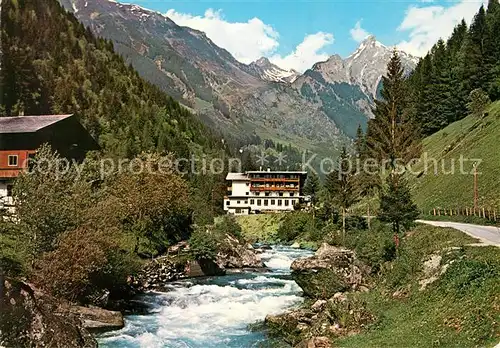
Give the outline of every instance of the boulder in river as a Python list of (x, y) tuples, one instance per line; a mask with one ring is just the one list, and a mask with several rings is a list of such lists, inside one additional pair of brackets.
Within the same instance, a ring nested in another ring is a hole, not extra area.
[(123, 316), (121, 312), (115, 311), (111, 311), (103, 309), (98, 307), (94, 307), (72, 306), (69, 311), (79, 317), (82, 322), (83, 327), (89, 331), (95, 333), (121, 329), (124, 327), (124, 321)]
[(0, 279), (0, 347), (30, 347), (77, 348), (97, 348), (97, 343), (90, 333), (84, 328), (80, 319), (75, 315), (67, 311), (67, 307), (58, 300), (40, 291), (28, 283), (12, 279)]
[(236, 238), (228, 234), (222, 242), (215, 262), (222, 268), (260, 268), (264, 267), (260, 256), (254, 251), (256, 250), (249, 249)]
[(293, 278), (302, 289), (306, 297), (326, 299), (332, 297), (335, 293), (347, 291), (355, 289), (361, 285), (363, 281), (363, 275), (365, 267), (359, 261), (352, 250), (338, 248), (324, 243), (312, 257), (295, 260), (291, 266)]

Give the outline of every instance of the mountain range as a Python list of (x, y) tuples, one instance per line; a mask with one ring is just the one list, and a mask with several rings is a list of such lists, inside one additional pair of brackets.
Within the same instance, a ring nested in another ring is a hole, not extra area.
[[(226, 50), (214, 44), (203, 32), (187, 27), (179, 26), (163, 14), (145, 9), (137, 5), (123, 4), (110, 0), (59, 0), (62, 5), (97, 35), (112, 41), (116, 51), (146, 79), (155, 84), (197, 114), (207, 124), (244, 143), (249, 136), (257, 134), (262, 138), (292, 143), (308, 149), (334, 149), (353, 138), (359, 125), (364, 127), (371, 116), (371, 108), (393, 48), (382, 45), (372, 36), (368, 37), (351, 56), (344, 59), (335, 54), (326, 61), (317, 63), (303, 74), (283, 69), (273, 64), (265, 57), (247, 65), (239, 62)], [(409, 71), (414, 68), (418, 59), (401, 51), (402, 62)]]

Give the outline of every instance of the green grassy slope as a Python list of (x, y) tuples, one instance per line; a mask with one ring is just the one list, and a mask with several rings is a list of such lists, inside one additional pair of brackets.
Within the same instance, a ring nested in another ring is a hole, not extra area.
[[(473, 206), (473, 174), (460, 174), (460, 159), (462, 155), (465, 160), (463, 167), (469, 173), (472, 169), (473, 161), (470, 159), (482, 159), (478, 168), (479, 174), (479, 205), (483, 207), (500, 209), (500, 102), (496, 102), (489, 108), (489, 115), (481, 119), (470, 116), (451, 125), (424, 140), (424, 157), (427, 153), (427, 158), (433, 158), (438, 160), (438, 175), (434, 174), (432, 162), (428, 161), (429, 164), (427, 174), (423, 174), (413, 180), (413, 191), (415, 200), (421, 209), (429, 210), (433, 208), (456, 208)], [(442, 168), (443, 164), (446, 172), (450, 171), (454, 160), (455, 174), (444, 174)], [(423, 172), (424, 166), (420, 163), (417, 170)]]

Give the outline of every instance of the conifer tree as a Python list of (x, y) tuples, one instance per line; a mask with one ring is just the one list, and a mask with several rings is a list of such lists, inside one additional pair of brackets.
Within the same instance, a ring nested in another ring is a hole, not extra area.
[(356, 169), (353, 163), (352, 158), (347, 152), (346, 148), (344, 146), (343, 148), (338, 161), (338, 167), (330, 172), (325, 179), (325, 188), (329, 195), (331, 200), (336, 206), (340, 208), (342, 215), (342, 226), (343, 238), (345, 238), (347, 210), (353, 205), (359, 201), (360, 195), (359, 185), (356, 174)]
[(403, 177), (397, 174), (392, 174), (387, 178), (385, 187), (380, 197), (380, 207), (378, 215), (379, 220), (391, 223), (393, 232), (395, 236), (398, 236), (402, 227), (408, 229), (419, 216), (418, 208), (412, 200), (410, 190), (406, 181)]
[(307, 179), (305, 183), (303, 191), (305, 195), (310, 195), (311, 197), (311, 202), (314, 206), (317, 200), (317, 194), (319, 193), (320, 187), (320, 183), (319, 179), (317, 175), (314, 171), (311, 171), (308, 175)]
[(375, 118), (369, 121), (367, 136), (367, 154), (381, 163), (385, 163), (385, 167), (391, 170), (395, 170), (398, 163), (405, 165), (415, 158), (419, 158), (421, 150), (421, 145), (420, 136), (417, 128), (410, 118), (408, 111), (408, 97), (404, 80), (402, 63), (398, 54), (395, 50), (388, 65), (387, 76), (383, 77), (383, 87), (381, 91), (382, 99), (375, 101), (375, 107), (373, 111)]
[[(389, 169), (386, 186), (380, 195), (380, 211), (383, 221), (392, 222), (394, 233), (399, 233), (400, 225), (416, 215), (411, 211), (416, 211), (415, 205), (411, 201), (410, 193), (399, 171), (401, 165), (405, 165), (420, 156), (421, 148), (421, 143), (418, 132), (414, 124), (407, 114), (409, 105), (403, 75), (403, 70), (399, 55), (395, 51), (388, 65), (388, 72), (383, 81), (383, 88), (381, 92), (382, 100), (376, 100), (376, 106), (374, 110), (375, 118), (369, 124), (367, 136), (367, 148), (374, 158), (384, 161), (380, 166), (380, 170)], [(392, 207), (400, 207), (400, 212)]]

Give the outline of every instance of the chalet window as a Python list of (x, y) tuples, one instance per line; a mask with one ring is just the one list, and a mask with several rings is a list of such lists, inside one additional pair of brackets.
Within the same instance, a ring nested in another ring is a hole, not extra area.
[(9, 155), (8, 158), (8, 166), (17, 166), (18, 164), (18, 156), (16, 155)]
[(282, 206), (282, 199), (279, 199), (278, 202), (278, 206)]
[(13, 195), (13, 185), (7, 185), (7, 197), (12, 197)]

